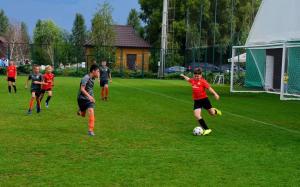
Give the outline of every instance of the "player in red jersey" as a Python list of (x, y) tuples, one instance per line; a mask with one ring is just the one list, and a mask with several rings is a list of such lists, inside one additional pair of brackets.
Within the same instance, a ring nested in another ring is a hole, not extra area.
[(222, 115), (221, 111), (215, 108), (213, 108), (207, 96), (206, 91), (206, 90), (210, 90), (208, 91), (213, 94), (216, 100), (219, 100), (220, 97), (204, 78), (202, 78), (202, 70), (200, 69), (195, 69), (193, 78), (190, 78), (182, 74), (181, 75), (184, 79), (188, 81), (192, 86), (194, 105), (194, 115), (198, 121), (200, 126), (204, 129), (203, 135), (207, 135), (207, 134), (211, 133), (212, 130), (208, 128), (201, 114), (202, 108), (206, 109), (209, 113), (209, 114), (213, 116), (218, 115)]
[(48, 94), (48, 96), (45, 103), (45, 104), (48, 109), (50, 98), (51, 100), (52, 94), (52, 89), (54, 85), (54, 74), (52, 73), (53, 69), (52, 66), (48, 66), (50, 65), (46, 66), (45, 70), (45, 74), (43, 76), (43, 80), (44, 84), (42, 86), (40, 98), (40, 102), (41, 102), (43, 98), (45, 93), (47, 92)]
[(7, 68), (7, 73), (8, 89), (9, 93), (11, 93), (11, 87), (13, 86), (15, 93), (17, 92), (16, 85), (17, 73), (17, 69), (15, 65), (14, 66), (14, 61), (10, 61), (9, 64), (9, 66)]

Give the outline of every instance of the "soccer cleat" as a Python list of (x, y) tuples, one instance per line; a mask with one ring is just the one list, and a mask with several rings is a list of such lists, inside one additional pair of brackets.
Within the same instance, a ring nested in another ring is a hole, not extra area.
[(78, 117), (79, 116), (81, 116), (81, 111), (79, 109), (77, 112)]
[(222, 113), (219, 109), (215, 108), (213, 109), (218, 113), (216, 114), (221, 116), (222, 114)]
[(27, 113), (29, 115), (33, 114), (31, 113), (33, 112), (29, 109)]
[(88, 135), (91, 136), (95, 136), (95, 133), (92, 131), (88, 131)]
[(45, 102), (45, 103), (46, 108), (50, 107), (49, 106), (48, 102)]
[(206, 129), (205, 131), (204, 129), (203, 135), (207, 135), (211, 133), (213, 131), (210, 129)]

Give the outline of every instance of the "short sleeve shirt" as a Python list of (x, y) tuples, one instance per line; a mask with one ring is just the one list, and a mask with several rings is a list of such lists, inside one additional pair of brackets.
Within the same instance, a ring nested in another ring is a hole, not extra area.
[(100, 69), (100, 80), (105, 81), (109, 79), (110, 69), (106, 66), (101, 66)]
[(93, 90), (94, 84), (94, 79), (89, 76), (90, 75), (86, 75), (81, 79), (78, 95), (78, 99), (89, 100), (89, 98), (81, 92), (81, 86), (85, 86), (85, 90), (92, 96), (94, 96)]
[(34, 91), (40, 91), (41, 87), (41, 84), (35, 84), (34, 81), (42, 82), (42, 74), (38, 73), (40, 74), (30, 74), (28, 78), (28, 80), (31, 80), (32, 81), (31, 86), (31, 90)]
[(44, 80), (45, 85), (42, 85), (42, 89), (47, 90), (47, 89), (51, 89), (53, 85), (54, 78), (54, 74), (50, 73), (45, 73), (43, 77), (43, 82)]
[(197, 100), (207, 98), (206, 89), (210, 88), (210, 86), (208, 82), (204, 79), (202, 78), (198, 80), (192, 78), (188, 80), (190, 81), (189, 82), (192, 86), (192, 90), (193, 94), (192, 96), (194, 100)]
[(7, 69), (7, 76), (11, 78), (14, 78), (16, 75), (17, 70), (16, 66), (12, 65), (10, 66), (8, 66)]

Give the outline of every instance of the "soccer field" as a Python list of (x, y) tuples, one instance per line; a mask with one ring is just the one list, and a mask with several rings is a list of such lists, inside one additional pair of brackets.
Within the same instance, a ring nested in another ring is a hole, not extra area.
[(26, 115), (30, 97), (29, 90), (24, 89), (25, 77), (18, 77), (18, 94), (8, 94), (6, 81), (0, 76), (0, 113), (1, 117), (0, 126), (0, 186), (156, 186), (300, 186), (300, 102), (294, 101), (280, 101), (278, 95), (260, 94), (229, 94), (229, 86), (213, 86), (221, 97), (219, 102), (210, 97), (212, 104), (223, 111), (223, 115), (219, 117), (209, 117), (207, 112), (203, 112), (205, 121), (213, 131), (209, 136), (192, 136), (192, 129), (198, 125), (192, 114), (193, 103), (191, 97), (191, 88), (185, 81), (173, 80), (153, 80), (115, 79), (110, 86), (110, 99), (107, 103), (99, 100), (99, 85), (95, 83), (96, 107), (95, 137), (88, 137), (87, 132), (87, 119), (76, 116), (77, 104), (76, 99), (80, 78), (56, 78), (53, 97), (47, 110), (43, 105), (41, 114)]

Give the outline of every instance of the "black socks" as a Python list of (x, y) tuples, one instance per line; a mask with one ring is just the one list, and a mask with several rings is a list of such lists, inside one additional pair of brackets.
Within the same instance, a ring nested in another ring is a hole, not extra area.
[(205, 130), (209, 129), (208, 128), (208, 127), (203, 119), (202, 119), (198, 120), (198, 121), (201, 127)]
[(49, 102), (51, 98), (51, 96), (48, 96), (46, 100), (46, 103), (50, 103)]

